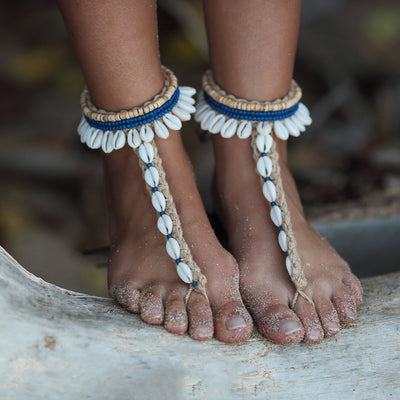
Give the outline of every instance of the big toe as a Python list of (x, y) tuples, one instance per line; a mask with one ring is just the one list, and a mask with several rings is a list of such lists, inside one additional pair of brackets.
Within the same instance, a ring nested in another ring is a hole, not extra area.
[(235, 343), (245, 341), (252, 335), (253, 325), (251, 317), (241, 301), (236, 299), (226, 303), (221, 306), (212, 306), (214, 317), (214, 334), (217, 339), (227, 343)]
[(255, 314), (255, 320), (258, 330), (265, 336), (272, 341), (284, 345), (288, 345), (298, 343), (303, 339), (305, 332), (302, 323), (295, 313), (285, 304), (273, 304), (266, 307), (264, 312)]

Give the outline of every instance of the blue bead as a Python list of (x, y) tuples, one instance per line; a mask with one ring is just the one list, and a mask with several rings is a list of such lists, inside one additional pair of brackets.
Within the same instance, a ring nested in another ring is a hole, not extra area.
[(290, 254), (286, 251), (285, 253), (284, 251), (284, 255), (287, 256)]
[(265, 176), (264, 181), (271, 181), (271, 178), (270, 177), (266, 177)]
[(172, 238), (173, 237), (172, 234), (168, 234), (167, 237), (168, 238)]
[(178, 264), (182, 261), (180, 260), (182, 259), (178, 258), (174, 261)]
[(165, 215), (165, 211), (162, 211), (159, 213), (160, 215), (161, 216)]
[(262, 158), (263, 157), (267, 156), (267, 153), (263, 152), (261, 154)]
[(272, 207), (276, 205), (276, 202), (271, 202), (271, 205)]
[(191, 285), (194, 287), (197, 285), (197, 281), (192, 281)]
[(154, 192), (158, 191), (158, 188), (157, 187), (153, 187), (152, 190)]
[(152, 165), (152, 163), (148, 163), (146, 164), (147, 168), (150, 168)]
[(280, 226), (277, 228), (279, 232), (283, 230), (282, 226)]

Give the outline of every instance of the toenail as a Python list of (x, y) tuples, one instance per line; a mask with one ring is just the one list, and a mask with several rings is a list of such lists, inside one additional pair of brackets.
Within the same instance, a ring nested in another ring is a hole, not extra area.
[(312, 340), (316, 340), (322, 337), (322, 332), (318, 329), (314, 328), (310, 330), (309, 334), (309, 338)]
[(232, 317), (226, 320), (225, 325), (228, 330), (233, 330), (245, 327), (247, 326), (246, 322), (242, 316), (234, 316), (236, 317)]
[(334, 322), (332, 322), (328, 321), (327, 323), (326, 321), (326, 328), (327, 328), (329, 332), (338, 332), (340, 329), (340, 327), (338, 323)]
[(297, 321), (290, 319), (285, 319), (280, 322), (279, 327), (280, 331), (286, 335), (289, 335), (297, 332), (302, 330), (302, 328)]

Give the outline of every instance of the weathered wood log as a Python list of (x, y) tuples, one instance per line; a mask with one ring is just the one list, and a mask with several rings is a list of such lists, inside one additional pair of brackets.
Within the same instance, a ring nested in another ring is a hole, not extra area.
[(400, 273), (363, 280), (365, 301), (357, 321), (335, 337), (313, 346), (304, 344), (288, 347), (275, 345), (256, 335), (245, 344), (227, 345), (217, 341), (197, 342), (185, 335), (175, 336), (166, 332), (163, 328), (145, 325), (138, 316), (127, 313), (109, 299), (94, 297), (69, 291), (47, 283), (28, 273), (0, 247), (0, 399), (24, 400), (29, 399), (211, 399), (321, 399), (372, 400), (400, 398), (400, 315)]

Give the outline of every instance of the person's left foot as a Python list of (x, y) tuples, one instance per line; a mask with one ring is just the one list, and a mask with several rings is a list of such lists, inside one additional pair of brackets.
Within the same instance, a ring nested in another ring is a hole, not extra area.
[(293, 311), (290, 306), (295, 295), (295, 289), (289, 278), (285, 265), (284, 256), (278, 244), (278, 232), (269, 215), (270, 208), (263, 195), (259, 176), (256, 171), (249, 139), (230, 138), (224, 139), (218, 136), (213, 138), (216, 160), (216, 190), (222, 218), (228, 233), (230, 249), (238, 262), (240, 270), (240, 288), (242, 297), (260, 332), (271, 340), (281, 344), (293, 344), (303, 340), (308, 343), (318, 343), (325, 337), (334, 336), (340, 329), (340, 323), (347, 324), (355, 320), (357, 307), (362, 303), (362, 288), (357, 278), (352, 274), (348, 265), (336, 252), (323, 237), (318, 234), (305, 220), (299, 196), (293, 179), (286, 165), (286, 143), (277, 140), (282, 178), (300, 257), (304, 267), (308, 284), (305, 292), (314, 301), (315, 307), (300, 295)]

